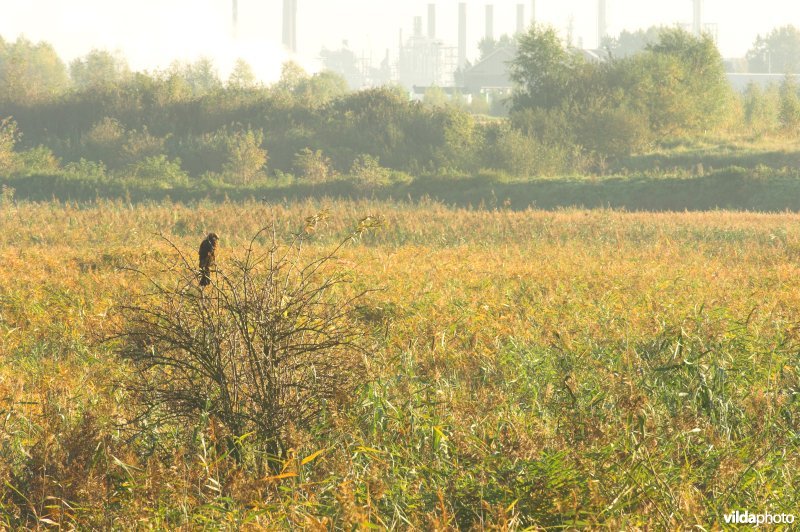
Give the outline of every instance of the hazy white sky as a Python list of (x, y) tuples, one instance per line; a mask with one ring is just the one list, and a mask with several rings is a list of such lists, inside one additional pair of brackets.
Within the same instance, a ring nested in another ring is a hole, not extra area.
[[(52, 42), (67, 62), (95, 48), (119, 50), (125, 54), (134, 69), (153, 69), (166, 66), (175, 59), (191, 60), (204, 55), (215, 59), (224, 75), (238, 56), (247, 59), (265, 81), (277, 77), (279, 66), (288, 56), (281, 48), (281, 0), (239, 0), (240, 28), (235, 39), (231, 24), (231, 0), (0, 0), (0, 36), (9, 41), (21, 36)], [(316, 68), (316, 59), (322, 47), (338, 48), (345, 39), (353, 50), (379, 62), (388, 47), (395, 58), (400, 29), (406, 36), (411, 33), (413, 15), (426, 16), (428, 0), (298, 0), (298, 59), (311, 70)], [(721, 52), (727, 57), (743, 56), (757, 35), (786, 24), (800, 25), (800, 0), (704, 0), (704, 22), (717, 24)], [(608, 0), (608, 32), (613, 35), (624, 29), (644, 28), (656, 24), (691, 23), (692, 0)], [(597, 0), (536, 0), (537, 20), (554, 26), (564, 33), (572, 20), (575, 43), (581, 39), (588, 48), (594, 46), (597, 39)], [(476, 56), (475, 44), (483, 36), (485, 4), (495, 4), (495, 35), (514, 32), (517, 3), (525, 3), (526, 17), (530, 17), (531, 0), (468, 0), (470, 57)], [(437, 5), (437, 35), (452, 45), (456, 45), (458, 0), (438, 0)]]

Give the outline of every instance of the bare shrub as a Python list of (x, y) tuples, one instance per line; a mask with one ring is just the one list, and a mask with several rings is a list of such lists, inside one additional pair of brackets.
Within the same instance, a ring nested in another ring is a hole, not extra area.
[(326, 413), (345, 403), (365, 380), (363, 335), (353, 314), (355, 304), (366, 292), (353, 290), (350, 274), (335, 260), (342, 247), (374, 223), (368, 218), (333, 250), (304, 261), (304, 242), (321, 216), (309, 217), (307, 228), (282, 243), (273, 226), (256, 233), (242, 256), (218, 263), (209, 286), (199, 290), (194, 262), (173, 245), (177, 263), (157, 277), (140, 271), (150, 287), (132, 301), (120, 306), (121, 328), (115, 336), (119, 356), (133, 366), (134, 376), (127, 385), (140, 409), (138, 419), (153, 425), (177, 421), (196, 422), (206, 416), (225, 428), (230, 448), (239, 453), (238, 443), (247, 437), (255, 447), (272, 458), (285, 456), (287, 433), (312, 427)]

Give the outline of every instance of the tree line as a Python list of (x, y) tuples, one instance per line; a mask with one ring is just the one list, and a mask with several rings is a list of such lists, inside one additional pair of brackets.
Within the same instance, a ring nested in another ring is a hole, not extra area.
[(734, 130), (739, 131), (796, 133), (800, 125), (798, 89), (791, 77), (772, 91), (753, 86), (742, 96), (733, 92), (726, 80), (722, 58), (710, 36), (697, 37), (678, 29), (662, 28), (608, 43), (609, 60), (593, 61), (562, 42), (553, 28), (536, 26), (515, 39), (516, 58), (510, 66), (516, 89), (508, 100), (509, 118), (497, 119), (474, 113), (459, 101), (436, 97), (422, 103), (410, 101), (403, 88), (385, 87), (351, 92), (342, 76), (327, 71), (310, 76), (294, 63), (285, 63), (279, 81), (269, 86), (258, 83), (248, 65), (240, 60), (227, 80), (220, 79), (211, 60), (177, 64), (158, 72), (132, 72), (122, 56), (96, 50), (66, 66), (51, 45), (21, 39), (0, 44), (0, 175), (59, 174), (85, 179), (130, 179), (165, 184), (184, 184), (196, 181), (245, 185), (271, 179), (325, 181), (344, 174), (377, 185), (410, 179), (410, 175), (464, 175), (488, 169), (516, 176), (553, 175), (569, 172), (600, 172), (632, 153), (642, 152), (665, 137)]

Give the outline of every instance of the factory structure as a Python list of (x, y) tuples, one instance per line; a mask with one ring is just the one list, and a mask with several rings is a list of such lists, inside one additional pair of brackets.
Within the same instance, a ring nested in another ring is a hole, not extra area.
[(285, 48), (293, 53), (297, 53), (297, 0), (283, 0), (283, 7), (282, 42)]
[[(443, 23), (457, 25), (457, 41), (454, 47), (437, 36), (437, 4), (428, 3), (426, 16), (420, 15), (413, 17), (410, 34), (400, 28), (397, 52), (393, 55), (388, 49), (377, 67), (370, 58), (357, 55), (344, 44), (340, 50), (322, 50), (320, 57), (324, 67), (342, 74), (353, 89), (395, 83), (408, 88), (413, 97), (423, 94), (427, 88), (439, 87), (449, 94), (460, 93), (474, 95), (507, 94), (512, 88), (508, 64), (516, 54), (515, 39), (507, 37), (521, 34), (536, 21), (536, 0), (531, 0), (529, 6), (524, 3), (504, 4), (503, 9), (512, 8), (516, 11), (515, 26), (496, 34), (494, 3), (488, 3), (478, 8), (463, 1), (458, 3), (457, 19)], [(298, 0), (283, 0), (282, 23), (282, 44), (289, 53), (298, 53)], [(586, 49), (581, 45), (574, 49), (592, 61), (604, 61), (603, 43), (608, 35), (608, 0), (596, 0), (597, 46), (593, 49)], [(493, 42), (497, 45), (473, 64), (468, 61), (468, 49), (478, 43), (469, 43), (467, 35), (468, 17), (483, 15), (483, 42)], [(692, 3), (692, 23), (683, 27), (695, 34), (709, 33), (716, 38), (717, 30), (716, 25), (703, 23), (703, 0), (683, 0)], [(238, 0), (232, 0), (234, 36), (239, 19)]]

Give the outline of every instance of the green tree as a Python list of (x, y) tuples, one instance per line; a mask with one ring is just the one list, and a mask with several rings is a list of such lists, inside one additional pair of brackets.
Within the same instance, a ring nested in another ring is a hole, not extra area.
[(619, 59), (629, 57), (644, 52), (650, 44), (657, 42), (664, 27), (654, 26), (644, 30), (638, 30), (631, 32), (624, 29), (617, 38), (610, 37), (606, 37), (603, 42), (601, 47), (607, 51), (611, 57)]
[(800, 73), (800, 30), (791, 24), (773, 30), (764, 37), (759, 35), (746, 55), (750, 72), (762, 72), (791, 73), (795, 74)]
[(326, 111), (323, 139), (326, 145), (342, 147), (336, 155), (338, 160), (351, 161), (357, 154), (369, 154), (380, 158), (383, 163), (393, 168), (404, 168), (411, 158), (420, 155), (419, 151), (415, 154), (407, 146), (408, 139), (406, 133), (410, 127), (410, 116), (412, 112), (412, 106), (403, 92), (390, 88), (381, 88), (355, 92), (334, 101)]
[(349, 90), (347, 82), (341, 75), (331, 71), (324, 71), (309, 77), (301, 77), (294, 88), (293, 92), (303, 104), (313, 107), (318, 107), (326, 104), (335, 99), (347, 94)]
[(227, 82), (227, 87), (230, 89), (236, 89), (240, 90), (245, 89), (251, 89), (257, 86), (257, 79), (250, 65), (245, 60), (240, 58), (236, 62)]
[(171, 65), (168, 77), (173, 77), (176, 82), (182, 81), (191, 91), (192, 97), (200, 97), (214, 92), (222, 88), (222, 84), (212, 60), (208, 58), (202, 58), (193, 63), (184, 63), (176, 62)]
[(746, 89), (742, 97), (745, 124), (755, 132), (763, 132), (772, 131), (778, 128), (780, 123), (780, 91), (771, 85), (766, 91), (758, 83), (750, 83)]
[(83, 58), (74, 60), (70, 65), (70, 76), (75, 87), (81, 90), (103, 90), (113, 86), (130, 76), (130, 70), (126, 60), (105, 50), (93, 50)]
[(780, 102), (779, 119), (782, 129), (787, 133), (795, 135), (800, 131), (800, 99), (798, 83), (794, 77), (787, 75), (780, 87)]
[(730, 114), (733, 98), (732, 90), (726, 78), (722, 58), (711, 36), (705, 35), (698, 37), (680, 29), (664, 29), (660, 34), (658, 41), (647, 46), (646, 68), (652, 77), (647, 82), (652, 94), (648, 100), (651, 119), (657, 131), (678, 130), (697, 131), (710, 128), (723, 122)]
[(427, 106), (434, 107), (443, 107), (447, 105), (449, 101), (447, 94), (441, 87), (433, 86), (426, 89), (424, 94), (423, 101)]
[(562, 44), (555, 30), (550, 27), (532, 26), (530, 30), (518, 37), (519, 43), (517, 55), (511, 64), (511, 78), (516, 85), (513, 97), (513, 109), (518, 110), (527, 107), (555, 108), (561, 106), (570, 99), (575, 87), (574, 82), (578, 70), (585, 62), (577, 55), (569, 52)]
[(0, 49), (0, 100), (10, 102), (26, 104), (32, 104), (52, 99), (66, 90), (69, 83), (66, 67), (50, 44), (42, 42), (35, 44), (21, 36), (13, 43), (3, 45)]
[(227, 176), (233, 177), (236, 182), (246, 184), (250, 183), (256, 179), (264, 176), (264, 172), (268, 159), (267, 151), (262, 147), (264, 135), (262, 131), (247, 130), (239, 131), (227, 136), (226, 140), (228, 155), (228, 159), (223, 166), (223, 173)]
[(303, 81), (308, 79), (309, 75), (299, 64), (293, 61), (287, 61), (282, 65), (280, 78), (275, 87), (277, 90), (289, 93), (294, 93), (300, 86)]
[(432, 160), (437, 170), (454, 171), (474, 170), (478, 139), (474, 116), (465, 110), (459, 109), (452, 106), (433, 110), (431, 123), (426, 128), (432, 130), (433, 138), (429, 141), (433, 149)]

